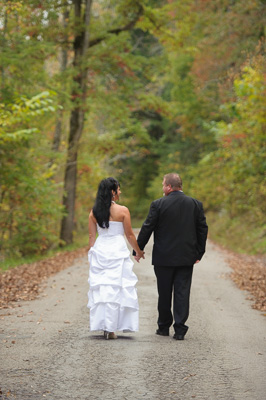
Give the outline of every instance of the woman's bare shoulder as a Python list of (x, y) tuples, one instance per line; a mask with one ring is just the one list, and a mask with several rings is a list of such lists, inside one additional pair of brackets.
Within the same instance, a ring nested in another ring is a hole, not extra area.
[(110, 219), (112, 220), (119, 221), (123, 222), (127, 215), (128, 215), (128, 211), (127, 207), (121, 205), (115, 204), (112, 208), (111, 206), (110, 215)]
[(129, 213), (129, 211), (127, 207), (122, 205), (116, 205), (120, 208), (117, 208), (121, 213), (125, 214)]
[(128, 208), (127, 207), (123, 205), (118, 205), (117, 203), (117, 206), (124, 210), (128, 210)]

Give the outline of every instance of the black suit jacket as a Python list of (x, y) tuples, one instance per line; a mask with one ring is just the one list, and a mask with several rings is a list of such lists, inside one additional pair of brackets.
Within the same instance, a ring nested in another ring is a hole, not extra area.
[(149, 213), (141, 229), (137, 239), (140, 249), (143, 250), (153, 231), (154, 233), (154, 243), (152, 257), (152, 264), (158, 266), (191, 266), (198, 260), (200, 260), (205, 252), (208, 228), (202, 205), (200, 201), (187, 196), (181, 191), (174, 191), (168, 195), (152, 202), (150, 208)]

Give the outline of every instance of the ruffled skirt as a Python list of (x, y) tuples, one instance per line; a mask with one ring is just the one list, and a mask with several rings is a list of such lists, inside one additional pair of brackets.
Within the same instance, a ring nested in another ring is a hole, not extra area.
[(137, 291), (135, 286), (138, 280), (133, 270), (133, 263), (130, 258), (130, 254), (123, 235), (110, 236), (103, 236), (98, 237), (95, 244), (90, 250), (88, 254), (88, 259), (90, 264), (89, 279), (88, 306), (90, 309), (90, 331), (106, 330), (110, 332), (121, 331), (138, 331), (138, 318), (139, 308), (137, 295)]

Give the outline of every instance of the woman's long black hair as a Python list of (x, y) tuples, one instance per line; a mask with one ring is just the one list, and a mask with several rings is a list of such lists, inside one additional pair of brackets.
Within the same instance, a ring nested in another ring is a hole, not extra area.
[(118, 187), (120, 187), (119, 183), (115, 178), (109, 177), (101, 181), (99, 185), (95, 203), (93, 209), (93, 214), (97, 221), (98, 225), (102, 228), (109, 228), (110, 208), (113, 195), (112, 191), (117, 192)]

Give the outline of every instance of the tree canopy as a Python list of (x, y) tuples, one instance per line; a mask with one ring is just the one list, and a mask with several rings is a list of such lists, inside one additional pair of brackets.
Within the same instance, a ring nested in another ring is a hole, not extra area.
[(185, 193), (202, 200), (211, 226), (210, 235), (220, 242), (251, 253), (262, 253), (265, 247), (265, 2), (257, 0), (185, 0), (181, 2), (176, 0), (104, 0), (100, 2), (95, 0), (6, 1), (0, 11), (1, 70), (0, 139), (0, 223), (1, 251), (4, 256), (42, 253), (53, 247), (72, 242), (79, 232), (86, 232), (89, 211), (92, 207), (99, 181), (106, 176), (115, 176), (121, 183), (123, 204), (129, 207), (133, 219), (140, 221), (146, 216), (151, 200), (162, 196), (161, 183), (164, 174), (175, 171), (182, 176)]

